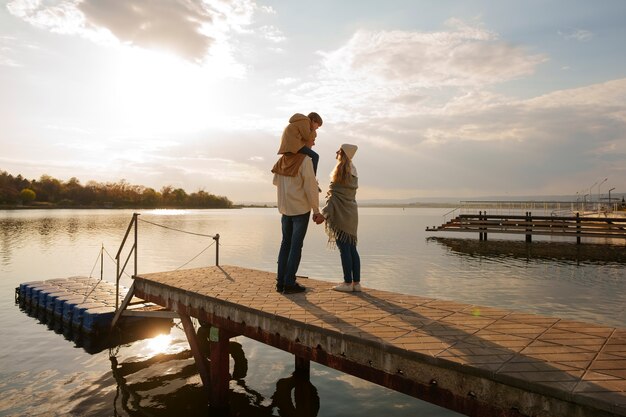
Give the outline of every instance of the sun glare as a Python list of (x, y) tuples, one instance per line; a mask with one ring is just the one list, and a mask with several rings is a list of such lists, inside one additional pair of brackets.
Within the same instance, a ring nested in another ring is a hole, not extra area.
[(111, 103), (127, 126), (131, 126), (144, 134), (189, 131), (196, 130), (206, 125), (208, 120), (207, 114), (217, 110), (221, 104), (216, 102), (215, 83), (209, 73), (201, 66), (183, 60), (168, 54), (125, 47), (121, 53), (116, 69), (111, 97)]
[(153, 354), (166, 353), (171, 344), (172, 340), (171, 335), (161, 334), (147, 341), (147, 347)]

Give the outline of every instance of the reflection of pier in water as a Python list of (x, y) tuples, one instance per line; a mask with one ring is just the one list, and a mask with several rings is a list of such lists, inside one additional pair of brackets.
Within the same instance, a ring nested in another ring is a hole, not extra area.
[[(169, 384), (176, 385), (197, 375), (197, 370), (190, 349), (172, 354), (163, 354), (140, 361), (119, 362), (115, 354), (110, 355), (112, 373), (117, 385), (117, 391), (114, 400), (114, 411), (120, 409), (131, 415), (134, 410), (150, 411), (150, 415), (159, 415), (168, 416), (173, 414), (190, 415), (207, 415), (207, 406), (208, 398), (206, 390), (199, 384), (194, 386), (185, 383), (176, 391), (176, 395), (160, 395), (154, 394)], [(301, 377), (296, 373), (277, 381), (275, 390), (270, 398), (266, 398), (260, 393), (247, 385), (245, 380), (248, 370), (248, 363), (241, 343), (229, 341), (229, 354), (235, 363), (230, 380), (231, 391), (229, 400), (230, 410), (229, 415), (257, 417), (274, 416), (277, 409), (279, 416), (296, 417), (314, 417), (318, 414), (320, 402), (317, 390), (306, 377)], [(208, 340), (209, 334), (206, 327), (201, 326), (198, 332), (198, 339), (207, 343), (200, 343), (204, 356), (210, 356)], [(134, 376), (155, 368), (168, 369), (168, 372), (154, 372), (154, 376), (148, 381)], [(150, 403), (148, 407), (141, 405), (142, 401)], [(161, 401), (168, 401), (164, 405)]]
[(492, 241), (483, 241), (472, 239), (433, 237), (427, 237), (428, 242), (436, 242), (456, 253), (462, 255), (492, 257), (510, 257), (529, 260), (534, 259), (553, 260), (580, 263), (620, 263), (626, 264), (626, 249), (622, 246), (595, 244), (587, 244), (579, 245), (567, 242), (537, 241), (530, 243), (522, 241), (496, 240)]
[[(88, 335), (81, 332), (36, 305), (21, 304), (20, 309), (43, 325), (90, 354), (96, 354), (109, 349), (109, 357), (111, 364), (111, 373), (116, 385), (113, 401), (114, 415), (140, 415), (165, 416), (179, 414), (188, 416), (207, 415), (208, 394), (201, 384), (190, 384), (188, 380), (197, 377), (198, 373), (191, 351), (187, 349), (176, 353), (160, 354), (141, 360), (125, 360), (118, 357), (121, 349), (134, 342), (169, 333), (174, 323), (171, 319), (145, 318), (130, 325), (115, 329), (109, 334)], [(317, 390), (307, 377), (300, 377), (295, 373), (276, 381), (275, 392), (268, 398), (247, 385), (248, 362), (241, 344), (230, 340), (228, 351), (234, 362), (230, 379), (230, 407), (231, 415), (258, 417), (274, 416), (277, 409), (280, 416), (316, 417), (319, 412), (320, 402)], [(78, 415), (89, 414), (95, 398), (102, 395), (100, 384), (95, 384), (73, 395), (71, 400), (76, 401), (73, 411)], [(198, 330), (198, 338), (202, 352), (206, 357), (210, 357), (209, 332), (207, 327), (201, 325)], [(108, 377), (103, 376), (102, 382)]]

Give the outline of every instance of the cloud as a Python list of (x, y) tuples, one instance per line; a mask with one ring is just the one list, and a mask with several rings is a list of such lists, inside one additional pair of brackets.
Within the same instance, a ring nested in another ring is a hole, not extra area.
[(190, 60), (200, 60), (215, 41), (213, 37), (202, 31), (204, 27), (212, 25), (216, 11), (188, 1), (172, 2), (141, 0), (134, 0), (119, 2), (114, 2), (103, 0), (87, 0), (77, 5), (77, 9), (84, 14), (88, 26), (107, 29), (118, 39), (123, 43), (127, 43), (149, 49), (167, 49), (175, 52)]
[(291, 85), (299, 81), (299, 79), (298, 78), (290, 77), (284, 77), (286, 78), (281, 78), (276, 80), (276, 84), (279, 85)]
[[(459, 96), (438, 111), (420, 112), (405, 116), (383, 116), (352, 124), (348, 122), (332, 127), (333, 131), (320, 133), (333, 137), (347, 136), (360, 145), (359, 171), (364, 183), (373, 188), (383, 188), (388, 184), (388, 178), (394, 178), (394, 188), (419, 189), (430, 195), (444, 189), (449, 193), (467, 193), (478, 189), (483, 195), (504, 190), (516, 193), (574, 193), (578, 182), (587, 183), (589, 178), (608, 177), (614, 182), (626, 180), (623, 167), (626, 161), (626, 78), (579, 88), (559, 91), (528, 99), (509, 98), (487, 93)], [(375, 166), (376, 176), (367, 174)]]
[(26, 44), (14, 37), (10, 36), (0, 36), (0, 66), (12, 67), (17, 68), (22, 66), (15, 58), (15, 46), (23, 47), (28, 48), (34, 48), (34, 46), (30, 44)]
[(586, 42), (591, 40), (594, 36), (593, 32), (587, 30), (581, 29), (577, 29), (566, 33), (559, 31), (559, 35), (560, 35), (567, 40), (576, 40), (582, 42)]
[(359, 30), (341, 47), (332, 51), (319, 51), (322, 60), (316, 76), (307, 83), (303, 83), (286, 94), (294, 102), (301, 101), (303, 95), (318, 108), (326, 108), (338, 117), (363, 120), (381, 115), (414, 114), (416, 107), (426, 108), (440, 106), (457, 95), (459, 90), (480, 90), (509, 81), (532, 75), (538, 66), (549, 58), (543, 54), (532, 54), (525, 48), (502, 40), (499, 35), (484, 28), (479, 24), (470, 25), (456, 19), (449, 19), (445, 30), (434, 32), (404, 31), (381, 31)]
[(279, 43), (284, 42), (286, 39), (281, 30), (271, 25), (269, 25), (259, 27), (259, 31), (264, 38), (274, 43)]
[(359, 77), (378, 81), (410, 83), (412, 87), (439, 87), (446, 86), (463, 87), (468, 86), (472, 87), (496, 84), (533, 73), (536, 66), (547, 58), (542, 55), (530, 55), (521, 47), (509, 44), (500, 40), (496, 34), (479, 27), (468, 26), (459, 21), (453, 20), (449, 22), (452, 30), (432, 33), (400, 31), (381, 31), (377, 32), (360, 30), (340, 49), (327, 53), (322, 53), (324, 60), (324, 70), (330, 73), (338, 71), (341, 77), (348, 77), (350, 73), (356, 73)]
[(244, 32), (252, 22), (252, 17), (257, 6), (252, 0), (212, 0), (205, 1), (183, 0), (179, 1), (167, 0), (127, 0), (123, 1), (91, 0), (78, 1), (74, 0), (41, 1), (13, 0), (7, 6), (9, 11), (32, 25), (50, 30), (57, 33), (76, 34), (101, 42), (116, 40), (124, 44), (150, 49), (168, 50), (194, 62), (200, 62), (216, 47), (227, 42), (231, 32)]

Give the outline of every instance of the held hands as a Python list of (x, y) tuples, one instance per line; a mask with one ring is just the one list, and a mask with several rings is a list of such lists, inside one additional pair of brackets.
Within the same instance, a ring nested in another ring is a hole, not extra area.
[(318, 214), (313, 214), (312, 220), (318, 225), (324, 222), (325, 221), (325, 217), (320, 213), (316, 213)]

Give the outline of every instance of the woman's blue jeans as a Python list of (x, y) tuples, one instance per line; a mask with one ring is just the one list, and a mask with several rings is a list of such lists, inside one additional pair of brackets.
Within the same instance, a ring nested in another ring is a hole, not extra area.
[(360, 282), (360, 271), (361, 267), (360, 262), (360, 257), (357, 250), (356, 245), (345, 241), (336, 240), (336, 244), (339, 249), (344, 277), (344, 282), (349, 283), (356, 282)]
[(300, 263), (303, 244), (309, 222), (310, 212), (304, 214), (292, 216), (282, 215), (281, 221), (282, 227), (282, 239), (278, 259), (277, 282), (277, 286), (291, 285), (295, 285), (296, 275)]

